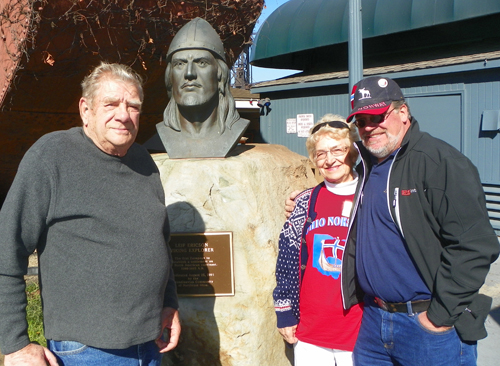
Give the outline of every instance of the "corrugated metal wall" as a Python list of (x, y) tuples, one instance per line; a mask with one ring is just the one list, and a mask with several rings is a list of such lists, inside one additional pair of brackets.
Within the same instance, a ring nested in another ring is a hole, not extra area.
[(500, 185), (483, 185), (485, 191), (487, 204), (487, 208), (489, 213), (490, 221), (497, 234), (500, 234)]
[(466, 156), (470, 158), (478, 168), (480, 172), (482, 181), (489, 184), (500, 184), (500, 137), (498, 131), (489, 133), (484, 132), (478, 136), (480, 128), (481, 116), (484, 110), (500, 110), (500, 80), (471, 84), (467, 85), (468, 101), (466, 105), (466, 115), (470, 123), (465, 126), (467, 132), (470, 137), (467, 146)]

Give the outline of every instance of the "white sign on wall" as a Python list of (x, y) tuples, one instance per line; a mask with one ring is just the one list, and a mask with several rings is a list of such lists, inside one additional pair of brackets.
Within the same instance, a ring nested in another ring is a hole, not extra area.
[(297, 119), (295, 118), (290, 118), (286, 119), (286, 133), (290, 134), (293, 133), (297, 133)]
[(298, 114), (297, 117), (297, 133), (298, 137), (308, 137), (309, 135), (309, 131), (314, 124), (314, 115), (312, 114)]

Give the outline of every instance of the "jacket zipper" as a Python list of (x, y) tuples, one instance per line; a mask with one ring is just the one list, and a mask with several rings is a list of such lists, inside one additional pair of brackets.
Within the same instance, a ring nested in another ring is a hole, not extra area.
[[(351, 232), (353, 220), (352, 219), (355, 215), (359, 206), (359, 204), (362, 199), (362, 194), (364, 186), (366, 179), (366, 174), (367, 170), (366, 168), (366, 164), (363, 158), (361, 157), (361, 161), (363, 165), (363, 178), (360, 183), (359, 193), (354, 204), (351, 215), (350, 214), (348, 230), (346, 238), (346, 249), (348, 244), (349, 238)], [(345, 303), (345, 299), (343, 285), (343, 277), (341, 277), (340, 286), (341, 284), (341, 294), (343, 305), (344, 310), (346, 305)], [(343, 258), (342, 263), (341, 273), (343, 273), (343, 268), (345, 261)], [(360, 151), (356, 144), (355, 146), (361, 156), (361, 152)], [(344, 250), (344, 256), (347, 251), (347, 250)]]
[(400, 152), (400, 150), (398, 150), (391, 164), (387, 180), (386, 193), (387, 197), (387, 201), (389, 212), (393, 221), (398, 228), (403, 238), (405, 237), (402, 226), (400, 213), (399, 196), (399, 187), (395, 187), (393, 192), (392, 207), (391, 209), (390, 184), (393, 167)]

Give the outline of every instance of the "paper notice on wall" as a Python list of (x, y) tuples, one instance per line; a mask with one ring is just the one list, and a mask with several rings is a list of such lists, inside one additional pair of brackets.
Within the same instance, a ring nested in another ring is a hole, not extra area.
[(295, 118), (290, 118), (286, 119), (286, 133), (289, 134), (294, 133), (292, 134), (297, 133), (297, 119)]
[(314, 115), (312, 114), (298, 114), (297, 117), (297, 133), (298, 137), (308, 137), (309, 135), (309, 131), (314, 124)]

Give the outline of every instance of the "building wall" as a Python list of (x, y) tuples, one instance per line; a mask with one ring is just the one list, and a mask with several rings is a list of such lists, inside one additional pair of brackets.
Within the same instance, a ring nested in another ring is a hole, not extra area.
[(267, 116), (265, 115), (260, 118), (262, 136), (265, 142), (269, 143), (285, 145), (291, 150), (302, 155), (307, 156), (307, 151), (305, 147), (305, 142), (306, 138), (299, 137), (295, 134), (286, 134), (286, 119), (291, 118), (295, 118), (297, 114), (310, 113), (314, 114), (314, 120), (318, 121), (324, 114), (331, 113), (347, 116), (349, 109), (347, 93), (348, 87), (346, 84), (339, 87), (338, 86), (310, 89), (312, 88), (290, 92), (278, 92), (267, 95), (271, 100), (271, 111)]
[[(411, 113), (419, 122), (421, 129), (448, 142), (469, 158), (477, 167), (486, 193), (491, 220), (494, 227), (500, 234), (500, 131), (482, 131), (482, 117), (485, 110), (500, 110), (500, 68), (457, 73), (428, 75), (413, 75), (406, 73), (399, 79), (397, 74), (391, 76), (399, 83), (411, 109)], [(306, 88), (266, 93), (260, 89), (261, 97), (270, 97), (272, 111), (266, 116), (261, 116), (261, 130), (264, 140), (269, 143), (286, 145), (290, 150), (306, 156), (305, 138), (300, 138), (295, 134), (286, 134), (286, 118), (295, 118), (297, 114), (312, 113), (316, 122), (326, 113), (335, 113), (347, 116), (350, 110), (346, 79), (344, 84), (318, 88)]]

